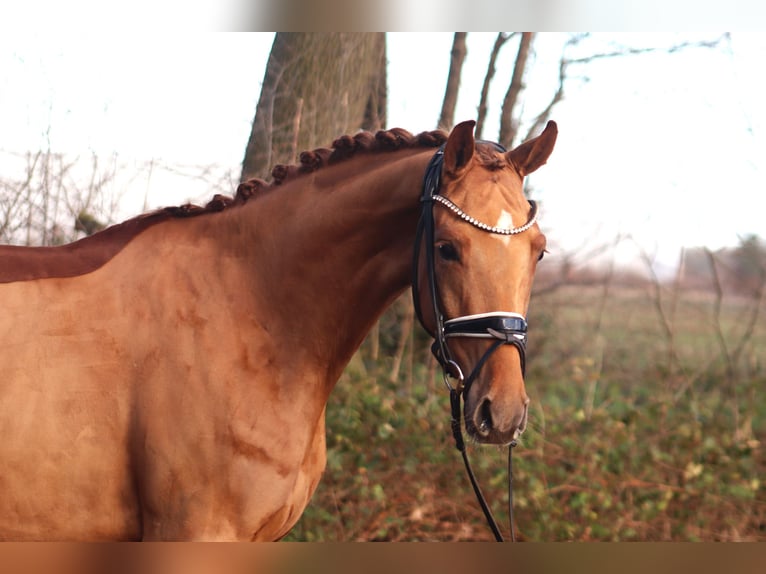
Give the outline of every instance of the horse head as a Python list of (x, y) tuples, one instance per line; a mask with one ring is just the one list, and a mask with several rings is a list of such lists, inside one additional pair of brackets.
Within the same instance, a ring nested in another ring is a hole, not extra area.
[(526, 334), (526, 319), (535, 269), (545, 250), (546, 240), (536, 222), (537, 206), (523, 194), (523, 179), (546, 162), (554, 146), (557, 134), (556, 124), (550, 121), (542, 134), (507, 152), (498, 145), (474, 140), (472, 120), (456, 126), (443, 147), (432, 160), (425, 180), (422, 200), (424, 205), (417, 241), (413, 295), (421, 323), (435, 338), (434, 353), (448, 374), (457, 381), (454, 388), (445, 374), (447, 385), (464, 399), (463, 417), (468, 434), (480, 443), (508, 444), (517, 438), (526, 428), (529, 401), (524, 382)]

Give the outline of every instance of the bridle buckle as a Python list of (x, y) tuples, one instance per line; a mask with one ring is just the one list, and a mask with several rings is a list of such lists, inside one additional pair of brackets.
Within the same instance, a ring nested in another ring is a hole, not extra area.
[[(448, 390), (457, 392), (459, 394), (462, 392), (465, 379), (464, 373), (457, 362), (451, 359), (442, 362), (442, 370), (444, 382)], [(457, 383), (454, 387), (450, 384), (449, 378), (456, 379)]]

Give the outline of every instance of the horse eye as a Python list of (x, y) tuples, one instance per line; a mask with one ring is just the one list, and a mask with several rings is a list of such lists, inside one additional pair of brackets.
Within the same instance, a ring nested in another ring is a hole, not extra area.
[(544, 257), (545, 253), (547, 253), (547, 250), (542, 250), (544, 251), (541, 251), (538, 258), (538, 262), (541, 261)]
[(459, 261), (459, 255), (456, 248), (452, 244), (448, 243), (442, 243), (437, 246), (438, 251), (441, 258), (446, 261)]

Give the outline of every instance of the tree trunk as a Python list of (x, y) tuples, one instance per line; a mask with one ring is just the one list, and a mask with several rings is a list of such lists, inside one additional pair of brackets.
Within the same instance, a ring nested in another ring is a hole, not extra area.
[(517, 135), (518, 127), (518, 121), (514, 114), (514, 110), (519, 99), (520, 94), (523, 88), (523, 76), (526, 68), (529, 51), (532, 42), (534, 38), (534, 33), (524, 32), (521, 37), (518, 51), (511, 82), (503, 102), (500, 125), (499, 143), (509, 149), (512, 148)]
[(440, 129), (450, 130), (454, 124), (454, 118), (456, 106), (460, 83), (461, 70), (467, 53), (466, 44), (466, 39), (467, 33), (463, 32), (455, 32), (451, 54), (451, 60), (443, 104), (438, 124)]
[(487, 102), (488, 98), (490, 85), (496, 71), (496, 61), (502, 46), (516, 33), (509, 33), (500, 32), (497, 37), (490, 56), (487, 72), (483, 83), (478, 110), (477, 122), (475, 131), (477, 138), (483, 138), (483, 130), (488, 108)]
[(393, 363), (389, 377), (389, 381), (394, 383), (398, 380), (407, 345), (412, 335), (412, 329), (414, 322), (414, 307), (410, 297), (403, 296), (404, 314), (401, 320), (399, 336), (393, 358)]
[(244, 158), (241, 180), (253, 177), (267, 178), (272, 167), (279, 163), (293, 163), (301, 151), (329, 145), (337, 136), (363, 129), (375, 130), (385, 126), (386, 94), (386, 42), (384, 33), (276, 33)]

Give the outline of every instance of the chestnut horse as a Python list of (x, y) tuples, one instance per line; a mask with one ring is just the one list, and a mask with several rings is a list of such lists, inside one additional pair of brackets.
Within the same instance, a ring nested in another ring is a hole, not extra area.
[[(0, 539), (28, 540), (278, 540), (290, 530), (305, 509), (325, 468), (325, 411), (327, 399), (345, 367), (378, 317), (412, 282), (411, 266), (424, 174), (436, 148), (444, 143), (440, 195), (471, 217), (474, 225), (445, 204), (433, 207), (439, 297), (446, 319), (499, 309), (521, 316), (526, 313), (536, 264), (546, 241), (535, 223), (516, 235), (498, 235), (476, 227), (478, 221), (505, 229), (528, 221), (531, 207), (522, 192), (522, 178), (546, 162), (557, 137), (552, 121), (541, 135), (504, 154), (473, 139), (473, 122), (464, 122), (450, 133), (430, 132), (414, 136), (401, 129), (340, 137), (332, 148), (302, 153), (300, 166), (277, 166), (271, 184), (255, 179), (241, 185), (234, 199), (217, 196), (208, 206), (168, 208), (132, 219), (69, 245), (47, 248), (0, 246)], [(517, 348), (508, 344), (489, 357), (465, 398), (464, 418), (467, 430), (478, 442), (506, 444), (525, 429), (528, 402)], [(451, 339), (452, 360), (466, 368), (479, 361), (489, 343), (478, 338)], [(434, 313), (422, 288), (424, 325), (433, 331)]]

